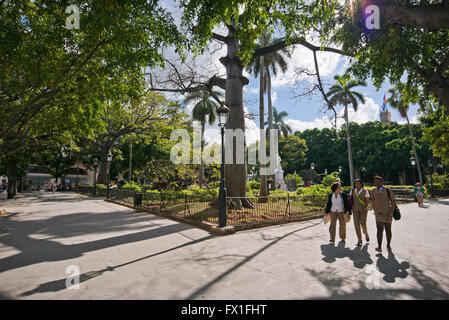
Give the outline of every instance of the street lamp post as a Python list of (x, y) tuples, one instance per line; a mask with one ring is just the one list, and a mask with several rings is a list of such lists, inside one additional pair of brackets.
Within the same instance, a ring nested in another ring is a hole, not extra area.
[(80, 168), (76, 167), (76, 189), (78, 189), (78, 173), (79, 169)]
[(295, 181), (294, 179), (294, 185), (295, 187), (294, 188), (296, 192), (297, 184), (297, 173), (295, 169), (294, 173), (294, 177)]
[(434, 194), (433, 177), (433, 164), (431, 160), (429, 158), (428, 163), (430, 170), (431, 183), (431, 187), (430, 194), (431, 192), (431, 197), (434, 198)]
[(413, 183), (414, 185), (416, 181), (415, 172), (414, 166), (416, 165), (416, 159), (412, 156), (410, 159), (412, 167), (413, 179)]
[(94, 161), (94, 196), (96, 196), (96, 181), (97, 177), (96, 179), (97, 175), (96, 172), (98, 165), (98, 159), (95, 158)]
[(361, 168), (362, 176), (362, 180), (363, 182), (366, 172), (366, 168), (364, 167)]
[(225, 155), (224, 140), (225, 126), (227, 122), (230, 110), (226, 106), (222, 105), (221, 107), (217, 108), (216, 113), (217, 111), (219, 121), (219, 125), (221, 129), (221, 145), (222, 143), (221, 154), (222, 158), (221, 165), (221, 176), (219, 192), (219, 227), (221, 228), (225, 227), (227, 223), (226, 206), (226, 201), (227, 193), (225, 185)]
[(110, 151), (107, 157), (108, 167), (108, 175), (107, 192), (107, 199), (109, 199), (110, 193), (110, 166), (112, 159), (112, 154)]
[[(311, 165), (311, 169), (314, 174), (315, 166), (315, 165), (312, 161)], [(314, 178), (313, 180), (314, 176), (312, 174), (312, 185), (314, 182)]]

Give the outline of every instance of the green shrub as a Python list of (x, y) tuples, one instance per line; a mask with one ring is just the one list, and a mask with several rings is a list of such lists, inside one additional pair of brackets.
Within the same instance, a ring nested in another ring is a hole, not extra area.
[(304, 182), (302, 177), (298, 175), (295, 176), (294, 174), (289, 174), (285, 176), (284, 179), (287, 183), (287, 180), (295, 180), (296, 177), (296, 185), (304, 185)]
[(97, 191), (103, 191), (107, 190), (107, 186), (103, 184), (98, 184), (96, 185)]
[(122, 189), (128, 190), (132, 190), (135, 191), (140, 192), (142, 191), (140, 185), (135, 183), (136, 182), (131, 182), (133, 183), (128, 183), (122, 186)]
[(169, 186), (168, 187), (169, 190), (178, 191), (182, 189), (177, 182), (170, 182)]
[[(432, 178), (433, 180), (434, 189), (449, 189), (449, 174), (445, 175), (433, 174)], [(430, 181), (430, 175), (427, 180), (428, 181)], [(430, 183), (428, 183), (428, 186), (430, 186)]]
[(246, 187), (246, 189), (249, 193), (250, 190), (259, 190), (260, 188), (260, 182), (258, 181), (248, 181)]
[(207, 200), (213, 199), (217, 197), (218, 197), (219, 192), (219, 188), (203, 189), (200, 188), (196, 186), (191, 186), (184, 192), (189, 196), (197, 196), (202, 199)]
[(322, 183), (327, 186), (329, 186), (336, 181), (340, 179), (339, 172), (333, 172), (323, 178)]
[(312, 185), (309, 187), (300, 187), (296, 190), (296, 194), (299, 195), (325, 195), (331, 193), (331, 191), (330, 187), (326, 187), (323, 185)]
[(287, 197), (287, 192), (283, 190), (276, 190), (274, 191), (270, 191), (269, 196), (278, 197)]

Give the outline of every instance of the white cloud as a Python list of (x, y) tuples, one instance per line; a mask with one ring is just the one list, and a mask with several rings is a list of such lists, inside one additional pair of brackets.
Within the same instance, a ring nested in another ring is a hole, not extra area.
[[(246, 144), (249, 145), (259, 140), (259, 128), (254, 120), (245, 119), (245, 126)], [(221, 137), (219, 129), (217, 125), (211, 126), (207, 125), (204, 133), (205, 137), (205, 141), (210, 145), (214, 143), (221, 144)]]
[(259, 88), (247, 88), (245, 85), (244, 90), (244, 92), (246, 92), (250, 94), (259, 94)]
[[(420, 124), (420, 122), (418, 118), (418, 115), (417, 114), (410, 119), (409, 120), (411, 124)], [(397, 123), (401, 124), (405, 124), (407, 123), (406, 119), (405, 119), (401, 117), (401, 120), (398, 120)]]
[[(291, 58), (287, 58), (286, 60), (288, 67), (286, 74), (278, 74), (278, 76), (272, 78), (272, 87), (275, 88), (287, 85), (293, 85), (296, 79), (296, 71), (300, 68), (306, 68), (314, 73), (314, 60), (312, 51), (302, 46), (296, 46), (292, 54)], [(317, 58), (321, 77), (333, 75), (337, 69), (340, 59), (344, 58), (340, 55), (327, 52), (317, 52)], [(300, 78), (303, 79), (315, 79), (305, 76)]]
[[(360, 104), (356, 113), (351, 107), (349, 110), (349, 121), (361, 124), (366, 122), (379, 120), (379, 105), (375, 103), (372, 98), (366, 98), (365, 104)], [(333, 117), (329, 117), (328, 115), (324, 115), (321, 117), (316, 118), (312, 121), (303, 121), (295, 119), (287, 119), (285, 122), (292, 127), (293, 132), (316, 128), (320, 129), (327, 128), (332, 128), (331, 119), (333, 122)], [(259, 140), (260, 133), (259, 128), (254, 120), (245, 119), (246, 132), (246, 140), (247, 146)], [(208, 126), (207, 124), (205, 131), (205, 139), (210, 146), (214, 143), (221, 143), (221, 139), (219, 129), (217, 126)], [(343, 113), (344, 115), (344, 109), (342, 106), (337, 112), (338, 117), (337, 124), (339, 130), (344, 124)], [(247, 112), (246, 106), (244, 111)], [(416, 120), (415, 116), (412, 120)]]
[[(349, 107), (349, 113), (348, 117), (350, 122), (355, 122), (360, 124), (365, 123), (371, 121), (375, 121), (379, 119), (379, 105), (375, 103), (372, 98), (366, 98), (365, 104), (360, 104), (356, 113), (353, 108)], [(326, 128), (332, 128), (331, 119), (333, 122), (333, 116), (331, 117), (324, 115), (320, 118), (316, 118), (312, 121), (302, 121), (293, 119), (289, 119), (285, 121), (288, 125), (290, 125), (293, 131), (302, 131), (315, 128), (321, 129)], [(340, 108), (337, 112), (338, 119), (337, 122), (337, 127), (340, 129), (344, 123), (344, 119), (342, 118), (344, 113), (344, 108)]]
[(278, 97), (277, 92), (273, 91), (272, 92), (271, 96), (272, 102), (272, 104), (276, 104), (275, 103)]

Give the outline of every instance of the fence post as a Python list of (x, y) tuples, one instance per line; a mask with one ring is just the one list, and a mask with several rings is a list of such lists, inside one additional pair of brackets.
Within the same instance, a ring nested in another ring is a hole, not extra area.
[(186, 217), (187, 207), (187, 195), (185, 191), (184, 193), (185, 203), (184, 218)]

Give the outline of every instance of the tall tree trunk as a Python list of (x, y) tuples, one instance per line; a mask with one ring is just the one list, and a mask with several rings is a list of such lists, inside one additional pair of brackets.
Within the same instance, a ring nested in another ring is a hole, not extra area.
[(350, 175), (350, 180), (351, 180), (348, 185), (352, 185), (352, 184), (354, 180), (354, 171), (353, 164), (352, 151), (351, 142), (350, 129), (348, 115), (348, 107), (349, 106), (345, 105), (345, 118), (347, 129), (347, 140), (348, 156)]
[[(230, 39), (227, 43), (227, 55), (221, 58), (220, 61), (226, 68), (226, 81), (225, 104), (230, 110), (229, 118), (225, 129), (241, 129), (245, 134), (245, 118), (243, 106), (243, 86), (249, 83), (248, 79), (243, 76), (243, 65), (236, 55), (238, 51), (238, 41), (230, 31), (228, 35)], [(246, 198), (246, 175), (247, 169), (246, 164), (247, 154), (244, 155), (244, 164), (236, 164), (236, 144), (231, 141), (226, 141), (225, 144), (233, 143), (233, 158), (234, 160), (232, 164), (225, 164), (225, 174), (227, 193), (228, 197), (243, 197), (240, 201), (236, 201), (238, 206), (253, 207), (252, 203)], [(244, 149), (247, 146), (245, 142)]]
[[(268, 134), (267, 136), (269, 140), (271, 129), (273, 129), (273, 113), (272, 108), (271, 87), (271, 77), (270, 73), (269, 68), (270, 67), (266, 66), (266, 78), (265, 76), (266, 82), (266, 86), (268, 105)], [(273, 182), (271, 186), (271, 190), (276, 190), (275, 179), (275, 175), (272, 175), (272, 178)]]
[(266, 72), (266, 82), (267, 80), (266, 86), (267, 90), (268, 106), (268, 128), (269, 130), (273, 129), (273, 115), (272, 106), (271, 87), (271, 77), (268, 66), (267, 65)]
[[(265, 167), (266, 149), (266, 143), (262, 145), (262, 135), (265, 135), (264, 124), (264, 91), (265, 85), (264, 81), (265, 81), (264, 69), (265, 68), (261, 67), (259, 77), (260, 82), (259, 89), (259, 109), (260, 119), (259, 123), (260, 127), (260, 138), (259, 149), (264, 151), (261, 152), (263, 153), (259, 153), (260, 169), (260, 185), (259, 196), (263, 198), (259, 198), (259, 202), (264, 203), (268, 201), (267, 197), (268, 195), (267, 176), (262, 174)], [(263, 66), (264, 64), (264, 56), (260, 56), (260, 65)], [(263, 40), (261, 37), (261, 45), (263, 45)]]
[(97, 182), (99, 184), (107, 184), (108, 172), (109, 169), (108, 166), (107, 156), (111, 150), (111, 146), (109, 143), (105, 143), (102, 148), (101, 153), (99, 168)]
[(421, 170), (418, 157), (416, 150), (415, 141), (412, 128), (407, 114), (405, 114), (409, 130), (411, 139), (413, 152), (416, 160), (416, 164), (418, 169), (419, 181), (422, 187), (423, 183), (423, 182)]
[(444, 107), (444, 114), (449, 117), (449, 79), (438, 72), (434, 72), (432, 73), (428, 73), (426, 78), (429, 84), (428, 88), (440, 101), (440, 102)]
[(200, 184), (200, 188), (204, 187), (203, 186), (204, 180), (204, 162), (202, 159), (204, 150), (204, 146), (205, 142), (204, 141), (204, 137), (205, 123), (201, 122), (201, 155), (200, 174), (200, 178), (199, 176)]
[(17, 173), (16, 175), (17, 169), (15, 163), (9, 162), (7, 164), (7, 173), (8, 183), (7, 198), (9, 199), (13, 199), (17, 192), (17, 187), (16, 189), (17, 183)]
[(449, 7), (446, 0), (446, 4), (441, 3), (428, 5), (430, 4), (413, 5), (409, 4), (400, 4), (382, 3), (380, 6), (380, 13), (385, 23), (393, 25), (409, 26), (423, 28), (432, 31), (449, 29)]
[(130, 143), (129, 160), (129, 181), (131, 184), (132, 180), (132, 154), (133, 150), (132, 152), (133, 146), (133, 141), (132, 138)]

